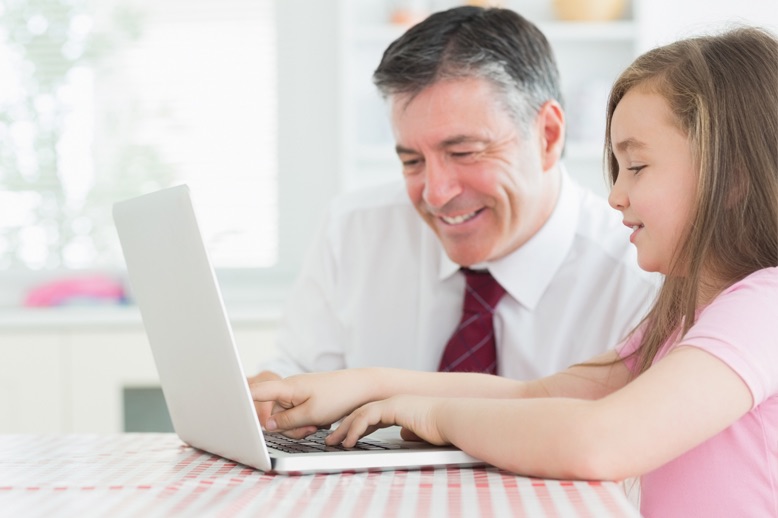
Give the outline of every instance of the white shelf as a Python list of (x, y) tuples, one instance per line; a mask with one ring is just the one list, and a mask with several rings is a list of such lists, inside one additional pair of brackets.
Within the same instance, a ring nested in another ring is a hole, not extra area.
[[(124, 327), (140, 327), (142, 323), (140, 313), (136, 306), (72, 307), (6, 309), (0, 310), (0, 331), (37, 331), (82, 328), (90, 329)], [(228, 316), (232, 324), (275, 324), (281, 317), (281, 308), (276, 305), (227, 306)]]
[(622, 41), (630, 43), (634, 41), (636, 32), (636, 24), (628, 19), (623, 21), (605, 22), (544, 22), (537, 25), (551, 42), (571, 41), (584, 42), (615, 42)]
[[(634, 41), (636, 34), (636, 24), (630, 19), (610, 22), (574, 22), (554, 21), (542, 22), (537, 25), (550, 41), (555, 42), (569, 41), (592, 42), (608, 42), (617, 41), (630, 42)], [(353, 37), (357, 42), (364, 43), (386, 44), (401, 36), (408, 28), (408, 26), (387, 23), (385, 24), (368, 24), (355, 27), (353, 31)]]

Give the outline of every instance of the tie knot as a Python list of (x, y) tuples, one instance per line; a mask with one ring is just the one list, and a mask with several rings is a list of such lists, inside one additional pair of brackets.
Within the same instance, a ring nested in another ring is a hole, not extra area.
[(466, 268), (461, 269), (466, 277), (466, 293), (464, 305), (465, 312), (488, 313), (493, 313), (496, 306), (501, 298), (504, 294), (505, 290), (493, 277), (488, 270), (473, 270)]

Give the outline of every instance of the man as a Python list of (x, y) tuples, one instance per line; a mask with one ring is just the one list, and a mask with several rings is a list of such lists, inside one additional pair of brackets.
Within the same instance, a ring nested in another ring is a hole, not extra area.
[[(519, 379), (545, 376), (615, 346), (642, 317), (653, 293), (654, 279), (639, 269), (620, 217), (599, 198), (575, 185), (559, 163), (564, 143), (565, 124), (556, 65), (548, 42), (536, 27), (511, 10), (461, 7), (431, 15), (390, 45), (374, 75), (374, 82), (389, 103), (397, 153), (403, 168), (405, 194), (401, 186), (383, 186), (344, 196), (333, 203), (292, 294), (277, 338), (282, 356), (250, 381), (258, 382), (302, 372), (374, 365), (424, 370), (459, 370), (461, 359), (472, 355), (470, 350), (452, 363), (445, 359), (447, 344), (461, 320), (466, 279), (462, 267), (488, 271), (505, 293), (492, 311), (497, 362), (481, 370)], [(262, 422), (270, 408), (259, 409)]]

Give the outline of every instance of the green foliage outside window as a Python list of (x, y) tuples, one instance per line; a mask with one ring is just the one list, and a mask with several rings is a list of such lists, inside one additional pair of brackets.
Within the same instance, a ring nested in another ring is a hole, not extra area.
[[(151, 140), (143, 138), (140, 124), (143, 108), (133, 101), (131, 90), (113, 102), (100, 102), (90, 98), (91, 109), (83, 113), (73, 112), (74, 84), (89, 84), (95, 97), (114, 99), (101, 90), (101, 79), (112, 75), (121, 61), (113, 59), (142, 35), (143, 17), (141, 13), (120, 5), (82, 0), (5, 0), (0, 8), (0, 42), (16, 75), (15, 84), (6, 83), (6, 96), (0, 80), (0, 192), (15, 207), (13, 217), (0, 222), (0, 269), (45, 269), (76, 268), (116, 264), (116, 240), (110, 210), (114, 201), (170, 184), (175, 172)], [(72, 175), (80, 169), (71, 165), (69, 177), (64, 173), (63, 160), (74, 138), (88, 161), (81, 178)], [(90, 118), (86, 126), (94, 128), (92, 136), (74, 134), (73, 123), (80, 117)]]

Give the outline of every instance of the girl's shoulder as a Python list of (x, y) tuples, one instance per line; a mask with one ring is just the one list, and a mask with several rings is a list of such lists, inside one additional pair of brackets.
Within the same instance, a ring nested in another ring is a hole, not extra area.
[(760, 292), (778, 294), (778, 267), (768, 267), (754, 272), (734, 283), (722, 292), (722, 295), (736, 291), (745, 290), (751, 291), (755, 290)]
[(725, 307), (728, 314), (733, 317), (744, 314), (759, 315), (763, 318), (767, 318), (771, 323), (778, 319), (778, 267), (769, 267), (754, 272), (734, 283), (719, 294), (707, 307), (702, 309), (700, 317), (714, 313), (718, 319), (721, 315), (720, 311)]
[(732, 368), (748, 384), (756, 405), (778, 393), (778, 336), (775, 332), (775, 324), (778, 320), (778, 268), (773, 267), (756, 271), (735, 283), (721, 293), (707, 306), (701, 310), (694, 324), (681, 340), (683, 344), (697, 347), (714, 355)]
[(754, 272), (743, 279), (743, 280), (752, 279), (759, 279), (761, 278), (766, 279), (770, 279), (774, 282), (778, 281), (778, 266), (774, 267), (770, 267), (761, 269)]

